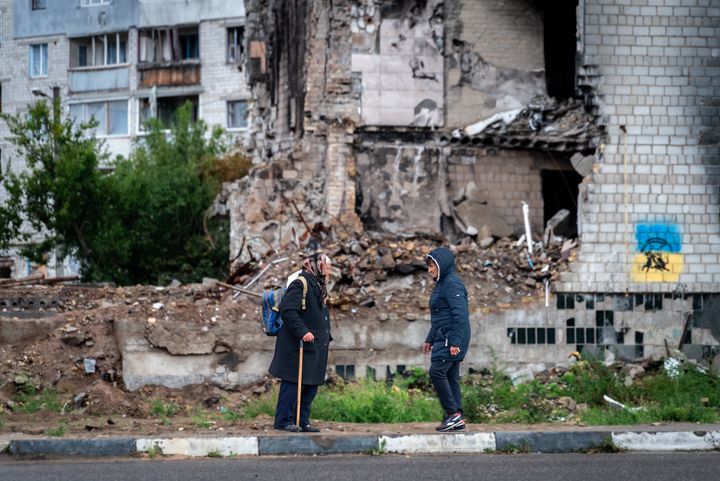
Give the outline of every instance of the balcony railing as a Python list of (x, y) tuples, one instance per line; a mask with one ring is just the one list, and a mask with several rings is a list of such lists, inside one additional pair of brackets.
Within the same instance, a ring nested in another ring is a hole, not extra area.
[(176, 86), (197, 85), (201, 83), (201, 64), (197, 61), (186, 61), (181, 62), (163, 63), (144, 63), (138, 64), (139, 82), (139, 87), (166, 86)]
[(75, 68), (69, 70), (69, 87), (71, 92), (82, 92), (112, 90), (127, 90), (129, 87), (129, 65), (110, 65), (112, 66)]

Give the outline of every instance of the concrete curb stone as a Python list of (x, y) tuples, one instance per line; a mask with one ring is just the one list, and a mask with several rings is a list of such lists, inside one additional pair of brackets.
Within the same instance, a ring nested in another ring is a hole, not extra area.
[(407, 454), (418, 453), (480, 453), (496, 451), (496, 433), (444, 433), (442, 434), (421, 434), (390, 436), (379, 436), (379, 447), (382, 452)]
[(612, 433), (613, 444), (618, 448), (636, 451), (672, 451), (681, 450), (685, 451), (702, 450), (715, 450), (720, 449), (720, 431), (698, 431), (694, 432), (622, 432)]
[(135, 438), (90, 438), (88, 439), (33, 439), (11, 440), (7, 451), (15, 455), (71, 455), (94, 456), (129, 456), (135, 454), (136, 450)]
[(497, 432), (496, 436), (496, 451), (509, 451), (551, 453), (564, 453), (581, 451), (600, 447), (607, 444), (611, 441), (611, 434), (607, 432)]
[(550, 453), (583, 451), (595, 448), (614, 447), (631, 451), (680, 451), (720, 449), (720, 431), (614, 431), (521, 432), (480, 432), (396, 435), (325, 435), (259, 436), (164, 438), (111, 438), (5, 439), (0, 442), (0, 452), (6, 451), (13, 455), (126, 456), (157, 450), (157, 454), (192, 456), (233, 456), (302, 455), (388, 453), (409, 454), (526, 452)]
[(144, 438), (136, 440), (136, 452), (148, 452), (155, 448), (159, 454), (197, 456), (218, 455), (222, 456), (245, 455), (258, 456), (258, 437), (248, 436), (241, 437), (203, 438), (198, 437), (190, 438)]
[(367, 453), (379, 450), (378, 436), (338, 436), (316, 435), (307, 436), (300, 435), (296, 436), (271, 436), (259, 438), (259, 455), (307, 454), (334, 454)]

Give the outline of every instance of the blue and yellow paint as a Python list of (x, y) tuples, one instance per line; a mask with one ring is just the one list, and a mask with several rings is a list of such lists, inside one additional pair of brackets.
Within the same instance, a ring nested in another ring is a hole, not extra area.
[(664, 223), (654, 223), (650, 224), (637, 224), (635, 229), (636, 245), (636, 251), (631, 268), (631, 277), (633, 282), (677, 282), (684, 267), (684, 255), (682, 251), (682, 236), (679, 228), (676, 224)]

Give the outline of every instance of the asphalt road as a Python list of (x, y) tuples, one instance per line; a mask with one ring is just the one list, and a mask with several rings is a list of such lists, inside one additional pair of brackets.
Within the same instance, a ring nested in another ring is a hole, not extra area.
[(59, 481), (107, 481), (114, 480), (153, 481), (176, 481), (301, 480), (324, 481), (348, 480), (369, 481), (446, 481), (455, 480), (472, 481), (476, 480), (549, 481), (634, 481), (641, 480), (664, 481), (718, 480), (720, 452), (690, 453), (540, 454), (452, 456), (350, 456), (180, 460), (159, 459), (151, 460), (87, 460), (20, 460), (9, 457), (0, 457), (0, 481)]

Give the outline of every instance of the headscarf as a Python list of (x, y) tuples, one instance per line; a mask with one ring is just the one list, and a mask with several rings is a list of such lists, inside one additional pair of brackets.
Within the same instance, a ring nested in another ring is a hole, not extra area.
[(322, 290), (322, 303), (326, 305), (328, 296), (326, 282), (326, 275), (331, 267), (331, 260), (327, 255), (320, 253), (315, 253), (303, 261), (303, 265), (302, 267), (303, 271), (310, 273), (315, 276)]

